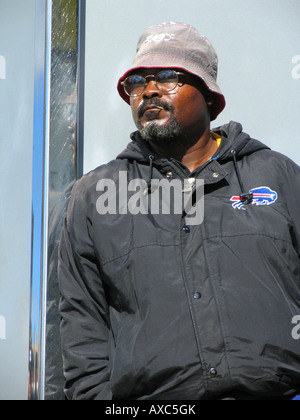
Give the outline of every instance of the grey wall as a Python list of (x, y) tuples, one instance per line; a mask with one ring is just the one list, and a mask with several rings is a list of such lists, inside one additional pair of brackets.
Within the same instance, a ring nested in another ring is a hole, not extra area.
[(118, 96), (116, 86), (118, 79), (132, 63), (138, 38), (146, 27), (166, 21), (180, 21), (194, 26), (211, 40), (219, 56), (219, 83), (227, 99), (227, 107), (213, 124), (214, 127), (232, 120), (241, 122), (246, 132), (265, 143), (274, 149), (287, 155), (300, 164), (299, 131), (297, 127), (299, 116), (300, 71), (300, 0), (157, 0), (153, 3), (146, 0), (87, 0), (86, 78), (85, 115), (85, 150), (84, 168), (85, 172), (115, 157), (129, 143), (129, 133), (135, 129), (131, 119), (130, 109)]

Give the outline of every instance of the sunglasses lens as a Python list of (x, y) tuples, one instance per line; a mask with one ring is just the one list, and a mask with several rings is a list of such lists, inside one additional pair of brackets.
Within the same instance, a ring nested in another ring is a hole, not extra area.
[(145, 80), (142, 76), (138, 75), (131, 75), (125, 80), (124, 84), (124, 88), (126, 92), (129, 96), (138, 96), (142, 94), (145, 88)]
[(162, 91), (170, 91), (176, 88), (176, 87), (178, 83), (178, 76), (176, 72), (172, 70), (163, 70), (157, 74), (156, 79), (157, 87)]

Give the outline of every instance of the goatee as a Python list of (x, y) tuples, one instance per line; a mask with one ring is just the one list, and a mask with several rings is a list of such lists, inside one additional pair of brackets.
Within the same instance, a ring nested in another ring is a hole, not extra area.
[(159, 125), (156, 121), (152, 121), (148, 123), (144, 126), (137, 127), (140, 133), (142, 138), (147, 141), (152, 143), (161, 145), (164, 144), (170, 144), (175, 142), (183, 138), (182, 130), (180, 126), (174, 117), (167, 125)]
[(144, 107), (150, 104), (159, 105), (171, 113), (171, 117), (168, 123), (163, 125), (159, 124), (155, 119), (149, 122), (144, 126), (139, 122), (137, 123), (137, 127), (139, 131), (142, 138), (148, 142), (151, 142), (158, 145), (169, 145), (176, 142), (185, 137), (181, 127), (174, 116), (172, 107), (168, 104), (161, 101), (154, 97), (152, 100), (146, 103), (145, 102), (140, 105), (140, 109), (138, 111), (139, 116), (143, 115)]

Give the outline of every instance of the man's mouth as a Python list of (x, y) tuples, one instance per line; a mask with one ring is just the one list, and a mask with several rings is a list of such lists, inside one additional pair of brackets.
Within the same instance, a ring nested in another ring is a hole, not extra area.
[(154, 105), (149, 106), (145, 107), (143, 115), (147, 117), (149, 119), (154, 119), (159, 116), (160, 112), (165, 109), (164, 108), (160, 106)]
[(153, 113), (153, 116), (156, 112), (157, 116), (162, 110), (169, 110), (167, 105), (161, 104), (156, 102), (154, 98), (151, 103), (142, 103), (138, 111), (138, 117), (141, 118), (146, 112), (148, 116), (150, 114), (148, 113)]
[(165, 108), (161, 106), (157, 105), (149, 105), (145, 107), (144, 112), (145, 113), (147, 111), (154, 109), (164, 110)]

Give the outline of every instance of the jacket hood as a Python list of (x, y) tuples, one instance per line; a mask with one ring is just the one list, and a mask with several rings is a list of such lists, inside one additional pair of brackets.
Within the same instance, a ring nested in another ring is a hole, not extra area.
[(232, 150), (234, 150), (238, 158), (249, 155), (257, 151), (265, 149), (269, 149), (269, 147), (257, 140), (250, 137), (247, 133), (243, 132), (242, 124), (232, 121), (227, 124), (214, 129), (212, 131), (220, 135), (224, 139), (223, 146), (221, 150), (220, 156), (220, 160), (232, 159), (231, 154)]
[[(214, 132), (220, 135), (223, 140), (218, 160), (222, 161), (225, 160), (232, 160), (232, 150), (234, 150), (238, 158), (248, 155), (260, 150), (267, 149), (270, 148), (257, 140), (250, 137), (247, 133), (243, 132), (242, 124), (232, 121), (226, 124), (212, 130)], [(124, 151), (117, 156), (118, 159), (126, 159), (140, 161), (149, 161), (149, 155), (153, 154), (147, 142), (142, 139), (138, 131), (136, 131), (131, 134), (131, 141)]]

